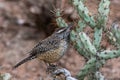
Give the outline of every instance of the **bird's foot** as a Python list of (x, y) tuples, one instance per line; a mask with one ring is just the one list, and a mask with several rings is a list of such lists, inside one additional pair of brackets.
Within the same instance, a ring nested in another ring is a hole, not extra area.
[(49, 64), (49, 66), (47, 68), (46, 72), (48, 73), (52, 73), (57, 69), (57, 65), (53, 64)]

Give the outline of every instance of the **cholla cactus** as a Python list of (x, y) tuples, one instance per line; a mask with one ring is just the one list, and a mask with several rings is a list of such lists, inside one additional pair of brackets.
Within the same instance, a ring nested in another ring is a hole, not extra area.
[[(106, 63), (106, 60), (118, 57), (120, 56), (120, 49), (118, 50), (105, 50), (101, 48), (100, 43), (102, 38), (102, 34), (106, 29), (106, 23), (108, 18), (109, 10), (110, 0), (101, 0), (100, 5), (99, 3), (98, 14), (96, 21), (93, 16), (88, 14), (90, 13), (86, 6), (83, 4), (83, 0), (71, 0), (71, 2), (75, 7), (76, 11), (77, 9), (78, 14), (82, 20), (80, 21), (78, 21), (78, 28), (77, 26), (75, 31), (74, 29), (71, 33), (71, 40), (74, 44), (75, 49), (76, 48), (80, 55), (81, 55), (88, 60), (87, 61), (83, 68), (80, 71), (77, 76), (77, 78), (80, 80), (84, 80), (86, 76), (88, 80), (103, 80), (105, 79), (104, 76), (100, 75), (98, 76), (99, 69)], [(94, 31), (94, 39), (91, 41), (88, 35), (84, 32), (83, 31), (83, 27), (84, 29), (85, 25), (87, 25), (91, 27)], [(61, 27), (67, 25), (62, 17), (60, 17), (60, 10), (57, 10), (56, 12), (57, 20), (56, 18), (57, 24)], [(111, 35), (116, 35), (115, 37), (116, 43), (117, 41), (119, 45), (120, 44), (119, 41), (120, 37), (118, 35), (120, 31), (115, 29), (111, 32), (113, 34)]]

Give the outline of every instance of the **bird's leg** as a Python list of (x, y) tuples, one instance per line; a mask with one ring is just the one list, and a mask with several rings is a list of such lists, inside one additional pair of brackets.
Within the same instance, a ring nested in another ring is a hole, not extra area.
[(49, 63), (48, 65), (50, 66), (47, 66), (47, 68), (46, 72), (48, 73), (52, 73), (57, 69), (57, 65), (51, 64)]
[(49, 63), (49, 66), (53, 67), (57, 66), (57, 65)]

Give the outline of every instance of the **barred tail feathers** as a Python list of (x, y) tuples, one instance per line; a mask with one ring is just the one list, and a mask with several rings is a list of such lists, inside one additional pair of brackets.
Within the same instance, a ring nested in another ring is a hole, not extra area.
[(16, 64), (13, 68), (14, 69), (15, 69), (26, 62), (35, 58), (36, 57), (30, 56), (28, 56), (28, 57), (22, 60)]

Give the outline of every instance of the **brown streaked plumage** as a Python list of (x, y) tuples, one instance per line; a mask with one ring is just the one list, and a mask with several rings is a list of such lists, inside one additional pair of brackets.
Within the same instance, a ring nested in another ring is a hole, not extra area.
[(70, 33), (71, 30), (70, 30), (72, 26), (67, 26), (69, 27), (64, 27), (60, 28), (53, 33), (52, 35), (45, 39), (39, 42), (29, 53), (30, 53), (29, 56), (18, 63), (13, 67), (13, 69), (16, 68), (22, 64), (26, 62), (36, 58), (45, 62), (46, 63), (53, 63), (57, 61), (63, 56), (67, 49), (68, 48), (70, 36), (69, 37)]

